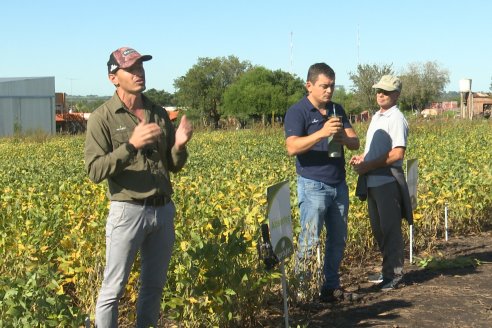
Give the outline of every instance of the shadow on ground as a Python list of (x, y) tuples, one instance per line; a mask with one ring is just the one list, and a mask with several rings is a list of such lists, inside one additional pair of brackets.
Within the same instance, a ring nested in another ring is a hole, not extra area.
[(308, 327), (369, 327), (397, 319), (399, 318), (398, 311), (399, 310), (413, 306), (410, 302), (400, 299), (395, 299), (391, 300), (385, 300), (366, 305), (352, 306), (340, 309), (340, 308), (336, 306), (330, 309), (325, 310), (312, 317), (309, 321)]

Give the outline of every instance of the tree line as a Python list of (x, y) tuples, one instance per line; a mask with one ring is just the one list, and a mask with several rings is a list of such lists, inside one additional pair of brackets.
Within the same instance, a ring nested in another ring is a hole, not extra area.
[[(273, 71), (262, 66), (253, 65), (248, 61), (240, 61), (236, 56), (201, 58), (182, 76), (173, 81), (176, 92), (172, 94), (163, 90), (149, 89), (144, 94), (158, 104), (164, 106), (175, 106), (186, 110), (187, 116), (206, 125), (217, 128), (221, 119), (234, 119), (242, 124), (252, 119), (261, 120), (265, 125), (270, 119), (283, 118), (288, 108), (306, 94), (305, 81), (296, 75), (280, 70)], [(348, 74), (353, 85), (348, 89), (342, 86), (337, 87), (332, 100), (343, 105), (349, 115), (356, 115), (364, 111), (375, 112), (377, 108), (372, 87), (384, 74), (397, 74), (402, 81), (403, 87), (399, 107), (404, 110), (421, 111), (432, 101), (438, 101), (445, 94), (444, 89), (449, 82), (449, 71), (440, 67), (436, 62), (410, 63), (403, 72), (397, 73), (390, 64), (359, 64), (354, 72)], [(89, 112), (96, 108), (92, 102), (93, 108), (87, 104), (79, 104)], [(97, 107), (103, 100), (98, 100)], [(77, 110), (82, 111), (79, 107), (77, 102)]]
[[(255, 117), (267, 123), (268, 118), (283, 117), (289, 107), (306, 94), (305, 81), (298, 76), (279, 70), (273, 71), (261, 66), (254, 66), (248, 61), (240, 61), (236, 56), (212, 58), (199, 58), (197, 63), (184, 75), (175, 80), (174, 85), (176, 91), (174, 105), (187, 109), (187, 115), (200, 119), (217, 128), (220, 119), (233, 117), (241, 122)], [(343, 87), (337, 88), (332, 100), (343, 105), (348, 114), (356, 115), (366, 110), (372, 112), (378, 109), (374, 97), (373, 85), (385, 74), (397, 74), (401, 79), (404, 86), (400, 100), (400, 107), (405, 110), (421, 111), (432, 101), (438, 100), (444, 93), (444, 88), (449, 82), (449, 72), (434, 62), (410, 64), (406, 70), (399, 74), (396, 73), (392, 65), (358, 64), (356, 71), (349, 74), (352, 85), (349, 90)]]

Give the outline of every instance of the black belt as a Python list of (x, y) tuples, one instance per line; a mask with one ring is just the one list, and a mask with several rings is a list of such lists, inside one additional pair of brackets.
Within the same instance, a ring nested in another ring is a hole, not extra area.
[(146, 206), (155, 206), (153, 207), (163, 206), (170, 202), (170, 197), (166, 195), (153, 195), (143, 199), (134, 199), (127, 201), (128, 203), (137, 205)]

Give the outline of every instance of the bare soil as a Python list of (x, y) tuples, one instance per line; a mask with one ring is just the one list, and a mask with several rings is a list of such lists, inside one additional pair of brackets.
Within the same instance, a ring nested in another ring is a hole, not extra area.
[[(378, 269), (378, 259), (369, 266), (347, 268), (341, 277), (342, 283), (347, 290), (356, 292), (360, 298), (355, 301), (345, 301), (334, 304), (326, 304), (315, 301), (289, 305), (289, 327), (414, 327), (492, 327), (492, 231), (463, 237), (451, 237), (446, 241), (440, 242), (431, 254), (416, 254), (413, 259), (435, 259), (424, 266), (405, 264), (405, 277), (402, 285), (398, 289), (387, 292), (376, 291), (367, 280), (367, 275)], [(261, 327), (285, 327), (282, 304), (273, 304), (269, 311)]]

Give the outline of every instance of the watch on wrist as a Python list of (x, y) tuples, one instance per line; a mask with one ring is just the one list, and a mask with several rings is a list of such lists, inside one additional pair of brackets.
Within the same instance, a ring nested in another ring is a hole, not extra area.
[(138, 151), (134, 145), (129, 142), (126, 143), (126, 148), (131, 155), (134, 156), (136, 155)]

